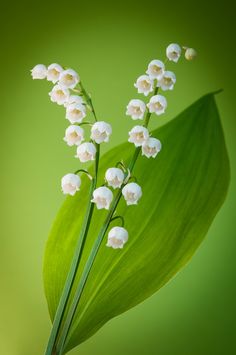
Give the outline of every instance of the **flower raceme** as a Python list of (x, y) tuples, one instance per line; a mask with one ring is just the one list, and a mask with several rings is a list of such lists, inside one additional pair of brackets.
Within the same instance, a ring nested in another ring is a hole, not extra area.
[[(38, 64), (31, 71), (32, 79), (45, 79), (54, 85), (49, 94), (51, 101), (56, 103), (61, 106), (64, 106), (66, 119), (71, 123), (65, 130), (64, 140), (69, 147), (76, 146), (76, 153), (75, 157), (79, 159), (81, 163), (95, 161), (95, 167), (98, 167), (99, 151), (99, 145), (105, 142), (108, 142), (112, 133), (112, 128), (110, 124), (104, 121), (97, 120), (91, 98), (82, 85), (79, 74), (72, 69), (65, 69), (60, 64), (52, 63), (48, 67), (43, 64)], [(140, 75), (134, 85), (139, 95), (150, 96), (146, 102), (138, 98), (132, 98), (128, 103), (126, 109), (126, 115), (131, 117), (132, 120), (144, 120), (143, 124), (134, 126), (129, 132), (129, 136), (128, 141), (134, 144), (137, 155), (141, 152), (142, 156), (149, 158), (155, 158), (161, 150), (162, 146), (161, 142), (156, 138), (151, 136), (147, 128), (149, 120), (152, 114), (159, 116), (165, 113), (167, 106), (167, 100), (159, 91), (173, 90), (176, 82), (176, 75), (171, 71), (166, 70), (167, 61), (171, 61), (176, 63), (180, 60), (182, 49), (177, 43), (171, 43), (166, 49), (166, 62), (159, 59), (154, 59), (149, 62), (145, 74)], [(94, 187), (92, 191), (90, 203), (94, 203), (98, 209), (110, 210), (114, 199), (113, 193), (110, 188), (115, 189), (118, 197), (122, 195), (128, 206), (133, 205), (137, 205), (142, 195), (142, 188), (135, 182), (129, 181), (135, 177), (129, 169), (122, 161), (119, 161), (115, 167), (111, 167), (106, 170), (104, 178), (106, 186)], [(69, 173), (62, 177), (61, 182), (62, 192), (67, 195), (74, 196), (81, 186), (81, 179), (77, 172), (81, 171), (88, 174), (92, 178), (85, 169), (79, 169), (75, 174)], [(128, 238), (128, 233), (125, 228), (116, 226), (111, 229), (108, 234), (107, 246), (116, 249), (122, 249)], [(191, 60), (195, 58), (197, 54), (193, 48), (183, 47), (184, 55), (187, 60)], [(85, 141), (87, 129), (83, 129), (80, 125), (89, 125), (91, 127), (90, 134), (90, 141)], [(95, 122), (84, 122), (84, 119), (91, 111), (94, 116)], [(98, 174), (97, 170), (95, 169), (95, 175)], [(93, 179), (97, 180), (97, 175)]]

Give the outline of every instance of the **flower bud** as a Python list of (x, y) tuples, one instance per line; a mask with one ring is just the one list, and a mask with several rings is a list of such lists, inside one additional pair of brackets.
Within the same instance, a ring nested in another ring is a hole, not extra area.
[(114, 189), (116, 188), (120, 188), (124, 180), (124, 174), (122, 170), (118, 168), (108, 168), (105, 174), (105, 178), (109, 186), (113, 187)]
[(163, 75), (165, 70), (165, 66), (163, 62), (159, 60), (153, 60), (149, 63), (148, 68), (148, 70), (146, 72), (152, 80), (153, 79), (157, 79), (159, 80), (162, 76)]
[(172, 43), (174, 44), (170, 44), (166, 49), (166, 55), (169, 60), (174, 62), (178, 62), (179, 59), (181, 55), (181, 48), (178, 44)]
[(141, 75), (137, 80), (135, 84), (133, 85), (138, 89), (138, 93), (142, 93), (146, 96), (148, 96), (149, 93), (153, 91), (153, 81), (149, 76), (145, 75)]
[(83, 98), (81, 96), (75, 95), (70, 95), (68, 99), (64, 104), (65, 107), (67, 107), (72, 104), (83, 104), (84, 102)]
[(148, 158), (153, 157), (154, 159), (159, 152), (160, 152), (161, 148), (161, 143), (158, 139), (151, 137), (142, 145), (142, 155), (146, 156)]
[(64, 194), (68, 194), (72, 196), (80, 189), (81, 181), (80, 177), (78, 175), (69, 173), (70, 174), (65, 175), (61, 180), (61, 184), (62, 190)]
[(59, 105), (63, 105), (68, 99), (69, 95), (69, 91), (68, 89), (64, 89), (62, 88), (58, 85), (55, 85), (52, 90), (49, 94), (51, 101), (57, 103)]
[(128, 141), (131, 143), (135, 143), (133, 144), (137, 147), (142, 146), (143, 143), (149, 138), (149, 134), (148, 129), (142, 126), (134, 126), (129, 133), (129, 137)]
[(175, 82), (176, 82), (176, 77), (174, 73), (170, 71), (166, 71), (163, 75), (160, 81), (159, 80), (157, 86), (161, 88), (163, 91), (172, 90), (173, 90)]
[(132, 119), (136, 120), (139, 119), (143, 119), (144, 114), (146, 109), (146, 105), (145, 104), (142, 100), (137, 99), (133, 99), (128, 103), (127, 108), (126, 115), (128, 115), (132, 117)]
[(126, 229), (122, 227), (114, 227), (109, 231), (108, 236), (108, 238), (106, 246), (108, 247), (112, 247), (114, 249), (122, 249), (125, 243), (127, 242), (128, 238), (128, 233)]
[(196, 58), (197, 54), (196, 50), (192, 48), (187, 48), (185, 52), (185, 58), (190, 61)]
[(97, 209), (109, 209), (111, 202), (113, 198), (113, 194), (111, 190), (108, 188), (104, 186), (103, 186), (94, 190), (93, 195), (93, 199), (90, 201), (96, 204)]
[(140, 186), (136, 183), (132, 182), (124, 186), (122, 190), (122, 193), (126, 201), (127, 205), (133, 205), (137, 204), (138, 200), (141, 198), (142, 194), (142, 190)]
[(83, 119), (86, 115), (86, 109), (84, 105), (80, 103), (75, 103), (67, 106), (66, 111), (66, 119), (67, 119), (72, 123), (81, 123)]
[(77, 154), (74, 156), (77, 158), (83, 163), (83, 162), (87, 162), (93, 160), (95, 160), (96, 150), (96, 148), (94, 144), (89, 142), (84, 142), (86, 143), (83, 143), (77, 147)]
[(94, 123), (91, 129), (91, 139), (95, 141), (98, 145), (99, 144), (103, 142), (108, 142), (109, 140), (109, 138), (112, 132), (112, 128), (111, 125), (103, 121), (99, 121)]
[(55, 84), (59, 79), (60, 74), (63, 70), (63, 68), (58, 64), (54, 63), (50, 65), (49, 64), (47, 71), (47, 80), (50, 81)]
[(76, 145), (80, 145), (81, 143), (84, 139), (84, 130), (80, 127), (75, 125), (71, 125), (66, 129), (65, 134), (64, 141), (70, 146)]
[(60, 73), (59, 80), (59, 84), (62, 88), (67, 89), (73, 89), (77, 84), (80, 80), (80, 78), (78, 74), (72, 69), (67, 69)]
[(156, 95), (152, 97), (147, 105), (148, 108), (150, 113), (155, 113), (156, 115), (160, 115), (164, 113), (167, 106), (167, 101), (165, 97), (161, 95)]
[(35, 66), (31, 71), (31, 75), (33, 79), (45, 79), (47, 75), (47, 70), (46, 66), (42, 64), (39, 64)]

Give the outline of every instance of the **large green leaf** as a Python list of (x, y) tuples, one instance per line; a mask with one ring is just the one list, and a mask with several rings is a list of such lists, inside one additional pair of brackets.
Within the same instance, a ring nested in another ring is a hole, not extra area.
[[(66, 351), (84, 341), (97, 331), (107, 321), (141, 302), (159, 289), (188, 262), (205, 236), (216, 214), (225, 198), (229, 181), (229, 164), (221, 125), (213, 94), (209, 94), (199, 100), (169, 123), (153, 132), (153, 136), (157, 137), (162, 141), (163, 149), (156, 159), (139, 158), (134, 171), (143, 190), (143, 196), (138, 205), (127, 207), (122, 200), (116, 212), (124, 216), (129, 235), (129, 241), (122, 250), (113, 250), (105, 246), (106, 240), (103, 241), (80, 301), (67, 341)], [(62, 207), (53, 226), (46, 248), (44, 271), (45, 290), (51, 317), (53, 319), (80, 230), (88, 197), (88, 184), (86, 178), (83, 182), (82, 191), (75, 196), (67, 198)], [(102, 182), (105, 170), (121, 159), (128, 161), (134, 150), (132, 144), (126, 143), (113, 149), (102, 157), (100, 168), (100, 182)], [(94, 216), (76, 279), (77, 283), (89, 252), (107, 212), (95, 210)]]

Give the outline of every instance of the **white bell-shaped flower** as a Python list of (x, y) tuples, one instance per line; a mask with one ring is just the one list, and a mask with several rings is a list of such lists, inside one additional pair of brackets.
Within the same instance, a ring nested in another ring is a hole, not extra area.
[(47, 76), (47, 70), (46, 66), (42, 64), (39, 64), (35, 66), (31, 71), (31, 75), (33, 79), (45, 79)]
[(196, 50), (192, 48), (186, 48), (185, 54), (185, 58), (189, 61), (190, 61), (196, 58), (197, 54)]
[(108, 142), (109, 140), (109, 138), (112, 132), (112, 128), (111, 125), (103, 121), (99, 121), (94, 123), (91, 129), (91, 139), (95, 141), (98, 145), (99, 144), (103, 142)]
[(93, 199), (90, 201), (96, 204), (97, 209), (106, 209), (108, 210), (112, 201), (113, 197), (113, 195), (112, 191), (108, 188), (104, 186), (103, 186), (94, 190), (93, 195)]
[(74, 156), (77, 158), (83, 163), (83, 162), (87, 162), (93, 160), (95, 160), (96, 150), (96, 148), (94, 144), (90, 142), (86, 142), (84, 143), (83, 143), (77, 147), (77, 154)]
[(150, 137), (142, 146), (142, 155), (146, 156), (148, 158), (153, 157), (151, 158), (155, 158), (156, 156), (160, 151), (162, 146), (160, 141), (157, 139), (153, 137)]
[(163, 91), (172, 90), (173, 90), (175, 82), (176, 82), (176, 77), (174, 73), (170, 71), (166, 71), (163, 75), (160, 81), (159, 80), (157, 86), (161, 88)]
[(73, 196), (80, 188), (81, 184), (81, 180), (79, 176), (78, 175), (69, 173), (62, 177), (61, 182), (61, 187), (64, 194), (68, 194)]
[(79, 83), (80, 79), (80, 78), (77, 72), (76, 72), (72, 69), (67, 69), (60, 73), (59, 80), (59, 85), (63, 88), (72, 89)]
[(122, 227), (120, 227), (116, 226), (118, 227), (114, 227), (109, 231), (108, 236), (108, 238), (106, 246), (108, 247), (112, 247), (114, 249), (122, 249), (124, 245), (128, 240), (128, 233), (126, 229)]
[(142, 195), (142, 190), (140, 186), (136, 183), (132, 182), (125, 185), (122, 190), (122, 193), (126, 201), (127, 205), (136, 205), (138, 202)]
[(149, 93), (153, 91), (153, 80), (147, 75), (141, 75), (137, 80), (135, 84), (133, 85), (138, 89), (138, 93), (141, 93), (148, 97)]
[(134, 126), (129, 133), (129, 137), (128, 141), (131, 143), (135, 143), (133, 144), (137, 147), (142, 146), (143, 143), (149, 138), (149, 134), (148, 129), (142, 126), (137, 126), (139, 125), (135, 126)]
[(72, 104), (83, 104), (84, 102), (83, 98), (81, 96), (75, 95), (70, 95), (68, 99), (64, 104), (65, 107), (67, 107)]
[(59, 64), (55, 63), (49, 65), (47, 71), (47, 80), (55, 84), (59, 79), (60, 73), (64, 70)]
[(80, 127), (75, 125), (71, 125), (66, 129), (65, 134), (64, 141), (70, 146), (77, 145), (77, 146), (81, 144), (81, 143), (84, 139), (84, 132), (83, 128)]
[(86, 115), (86, 108), (83, 104), (79, 103), (75, 103), (67, 106), (66, 111), (66, 119), (67, 119), (72, 123), (81, 123)]
[(174, 62), (178, 62), (179, 59), (181, 55), (181, 48), (178, 44), (174, 43), (170, 44), (166, 49), (166, 55), (169, 60)]
[(51, 101), (57, 103), (59, 105), (63, 105), (68, 99), (69, 95), (69, 91), (68, 89), (64, 89), (62, 88), (58, 85), (55, 85), (52, 90), (49, 94)]
[(156, 96), (152, 96), (152, 97), (147, 105), (148, 108), (150, 113), (155, 113), (156, 115), (160, 115), (164, 113), (167, 106), (167, 101), (165, 97), (161, 95), (154, 95)]
[(119, 188), (120, 188), (124, 181), (124, 172), (119, 168), (108, 168), (105, 174), (105, 178), (109, 186), (113, 187), (114, 189)]
[(132, 99), (128, 104), (127, 106), (126, 115), (130, 115), (133, 120), (143, 119), (146, 108), (146, 107), (145, 103), (141, 100), (137, 99)]
[(148, 70), (146, 72), (152, 80), (153, 79), (157, 79), (157, 80), (161, 79), (162, 75), (163, 75), (165, 70), (165, 66), (163, 62), (159, 60), (153, 60), (149, 63), (148, 68)]

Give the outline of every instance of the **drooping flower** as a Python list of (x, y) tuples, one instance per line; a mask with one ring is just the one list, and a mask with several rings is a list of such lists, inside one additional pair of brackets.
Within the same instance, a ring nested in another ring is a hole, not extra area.
[(174, 73), (170, 71), (166, 71), (163, 75), (160, 81), (159, 80), (157, 86), (161, 88), (163, 91), (172, 90), (173, 90), (175, 82), (176, 82), (176, 77)]
[(161, 79), (162, 75), (163, 75), (165, 70), (165, 66), (163, 62), (159, 60), (153, 60), (149, 63), (148, 68), (148, 70), (146, 72), (152, 80), (153, 79), (157, 79), (157, 80)]
[(136, 205), (138, 202), (142, 195), (142, 190), (140, 186), (136, 183), (132, 182), (125, 185), (122, 190), (122, 193), (126, 201), (127, 205)]
[(196, 58), (197, 54), (196, 50), (192, 48), (186, 48), (185, 54), (185, 58), (190, 61)]
[(154, 95), (156, 96), (152, 96), (152, 97), (147, 105), (148, 108), (150, 113), (155, 113), (156, 115), (160, 115), (164, 113), (167, 106), (167, 101), (165, 97), (161, 95)]
[(68, 99), (64, 104), (65, 107), (67, 107), (72, 104), (83, 104), (84, 102), (83, 98), (81, 96), (75, 95), (70, 95)]
[(47, 80), (50, 81), (55, 84), (59, 79), (60, 74), (63, 70), (63, 69), (59, 64), (55, 63), (54, 63), (50, 65), (49, 64), (47, 71)]
[(122, 227), (120, 227), (116, 226), (118, 227), (114, 227), (109, 231), (108, 236), (108, 238), (106, 246), (108, 247), (112, 247), (114, 249), (122, 249), (124, 245), (128, 240), (128, 233), (126, 229)]
[(64, 141), (70, 146), (76, 145), (80, 145), (81, 143), (84, 139), (84, 132), (83, 128), (80, 127), (75, 125), (71, 125), (66, 129), (65, 134)]
[(35, 66), (31, 71), (31, 75), (33, 79), (45, 79), (47, 75), (47, 70), (46, 66), (42, 64), (39, 64)]
[(126, 115), (128, 115), (132, 117), (132, 119), (136, 120), (139, 119), (143, 119), (144, 114), (146, 109), (146, 105), (145, 104), (142, 100), (136, 99), (132, 99), (128, 104), (127, 106)]
[(142, 93), (146, 96), (148, 96), (149, 93), (153, 91), (153, 80), (147, 75), (141, 75), (137, 80), (135, 84), (133, 85), (138, 89), (138, 93)]
[(67, 100), (69, 96), (69, 90), (67, 89), (62, 89), (59, 85), (55, 85), (52, 90), (49, 94), (51, 101), (57, 103), (59, 105), (63, 105)]
[(111, 190), (108, 188), (104, 186), (103, 186), (94, 190), (93, 195), (93, 199), (90, 201), (96, 204), (98, 210), (99, 209), (109, 209), (111, 202), (113, 198), (113, 194)]
[(181, 48), (178, 44), (174, 43), (170, 44), (166, 49), (166, 55), (169, 60), (174, 62), (178, 62), (179, 59), (181, 55)]
[(96, 148), (94, 144), (90, 142), (87, 142), (83, 143), (77, 147), (77, 153), (75, 156), (77, 159), (78, 157), (81, 162), (87, 162), (93, 160), (95, 160), (96, 150)]
[(124, 172), (119, 168), (108, 168), (105, 174), (105, 178), (109, 186), (113, 187), (114, 189), (119, 188), (120, 188), (124, 180)]
[(151, 158), (155, 158), (156, 156), (160, 151), (162, 146), (160, 141), (157, 139), (153, 137), (150, 137), (142, 146), (142, 155), (146, 156), (148, 158), (153, 157)]
[(80, 78), (77, 72), (76, 72), (72, 69), (67, 69), (60, 73), (59, 80), (59, 84), (62, 88), (73, 89), (77, 84), (80, 80)]
[(111, 125), (103, 121), (98, 121), (94, 123), (91, 129), (91, 139), (93, 140), (98, 144), (102, 143), (103, 142), (108, 142), (109, 140), (109, 138), (112, 132), (112, 128)]
[(128, 141), (131, 143), (134, 143), (135, 146), (138, 147), (142, 145), (149, 137), (149, 134), (148, 129), (142, 126), (137, 126), (139, 125), (135, 126), (134, 126), (129, 133), (129, 137)]
[(86, 108), (83, 104), (79, 103), (75, 103), (67, 106), (66, 111), (66, 119), (67, 119), (72, 123), (81, 123), (83, 119), (86, 115)]
[(68, 194), (72, 196), (80, 189), (81, 181), (80, 177), (78, 175), (69, 173), (62, 177), (61, 182), (61, 187), (64, 194)]

